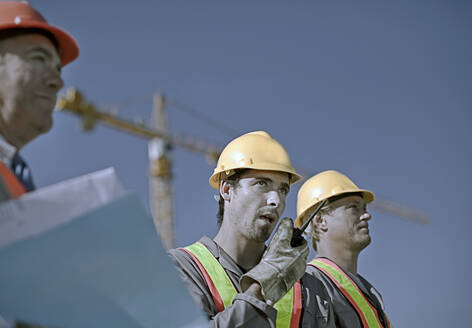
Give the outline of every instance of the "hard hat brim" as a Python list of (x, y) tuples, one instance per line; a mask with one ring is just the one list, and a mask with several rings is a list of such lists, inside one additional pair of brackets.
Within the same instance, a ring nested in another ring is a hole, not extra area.
[(249, 166), (251, 165), (245, 166), (239, 166), (233, 169), (229, 168), (222, 172), (220, 171), (214, 173), (209, 179), (209, 184), (214, 188), (218, 190), (220, 187), (220, 183), (222, 179), (220, 175), (224, 175), (226, 171), (246, 169), (272, 171), (290, 174), (290, 184), (294, 183), (302, 178), (302, 176), (292, 170), (288, 168), (285, 170), (280, 168), (280, 165), (268, 164), (264, 165), (258, 163), (256, 168)]
[(315, 203), (304, 211), (296, 218), (295, 222), (295, 226), (297, 227), (301, 227), (305, 221), (320, 202), (326, 199), (336, 196), (336, 197), (344, 194), (353, 193), (361, 193), (362, 195), (363, 200), (367, 203), (371, 203), (375, 198), (375, 196), (371, 191), (362, 189), (353, 189), (351, 190), (344, 190), (344, 191), (331, 196), (322, 198), (320, 199)]
[(75, 39), (69, 34), (63, 30), (57, 27), (50, 25), (46, 23), (35, 21), (23, 21), (18, 24), (12, 23), (0, 24), (0, 30), (15, 29), (30, 28), (34, 28), (47, 31), (53, 35), (56, 39), (60, 50), (60, 54), (61, 64), (63, 67), (77, 58), (79, 54), (79, 48), (77, 43)]

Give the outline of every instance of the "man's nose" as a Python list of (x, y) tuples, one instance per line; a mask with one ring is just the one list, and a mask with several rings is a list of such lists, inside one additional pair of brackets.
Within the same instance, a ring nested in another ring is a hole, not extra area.
[(371, 214), (368, 212), (366, 211), (361, 215), (360, 220), (363, 221), (369, 221), (371, 218)]
[(281, 200), (282, 200), (278, 192), (276, 191), (270, 191), (267, 200), (268, 205), (276, 208), (280, 206), (281, 204)]
[(64, 83), (61, 77), (61, 74), (58, 68), (50, 68), (47, 73), (46, 77), (45, 78), (46, 85), (57, 92), (64, 86)]

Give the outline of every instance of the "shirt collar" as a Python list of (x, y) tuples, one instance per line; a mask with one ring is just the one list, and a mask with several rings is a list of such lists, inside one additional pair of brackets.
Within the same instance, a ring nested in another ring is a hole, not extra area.
[(2, 135), (0, 135), (0, 159), (5, 165), (9, 167), (12, 160), (12, 159), (17, 152), (17, 148), (10, 144), (4, 139)]

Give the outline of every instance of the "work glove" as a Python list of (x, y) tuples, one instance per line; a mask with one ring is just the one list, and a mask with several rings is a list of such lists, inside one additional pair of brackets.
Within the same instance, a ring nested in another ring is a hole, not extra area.
[(263, 297), (269, 305), (273, 305), (288, 292), (288, 291), (304, 274), (306, 267), (306, 262), (309, 250), (307, 243), (304, 239), (301, 245), (293, 248), (290, 244), (294, 228), (291, 218), (283, 218), (268, 247), (262, 257), (261, 261), (253, 268), (242, 276), (240, 280), (240, 285), (243, 291), (246, 291), (251, 285), (255, 281), (260, 284)]

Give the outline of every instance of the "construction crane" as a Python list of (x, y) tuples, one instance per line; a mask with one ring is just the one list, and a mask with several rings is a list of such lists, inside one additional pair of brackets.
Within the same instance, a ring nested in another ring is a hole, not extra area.
[[(172, 181), (170, 146), (163, 138), (156, 137), (151, 139), (148, 144), (148, 152), (150, 168), (149, 171), (149, 199), (151, 212), (157, 231), (160, 235), (163, 246), (167, 249), (173, 248), (175, 244), (174, 226), (173, 217), (173, 202)], [(168, 129), (167, 122), (164, 111), (165, 105), (165, 97), (161, 94), (154, 95), (154, 103), (151, 123), (151, 127), (168, 135)]]
[(178, 146), (191, 151), (204, 154), (210, 162), (216, 162), (221, 151), (220, 147), (214, 145), (201, 139), (190, 137), (170, 134), (168, 130), (164, 111), (165, 105), (165, 97), (161, 94), (155, 94), (151, 125), (140, 122), (118, 118), (115, 114), (98, 109), (95, 105), (87, 101), (82, 94), (74, 88), (69, 88), (57, 101), (57, 110), (64, 110), (78, 115), (82, 122), (82, 128), (86, 131), (91, 131), (98, 122), (115, 129), (148, 139), (149, 173), (149, 198), (151, 212), (156, 229), (165, 248), (169, 249), (175, 247), (175, 239), (173, 213), (172, 176), (169, 146)]
[[(115, 129), (144, 138), (149, 139), (148, 150), (150, 165), (149, 175), (150, 195), (150, 208), (156, 228), (164, 246), (168, 249), (174, 247), (174, 228), (173, 219), (172, 180), (171, 159), (169, 149), (173, 146), (181, 147), (190, 151), (205, 155), (210, 162), (216, 162), (222, 149), (212, 143), (190, 136), (172, 135), (168, 129), (165, 114), (166, 98), (161, 94), (155, 95), (153, 114), (150, 125), (140, 122), (120, 118), (115, 114), (98, 108), (86, 100), (82, 94), (74, 88), (69, 88), (58, 100), (57, 109), (68, 111), (81, 117), (83, 130), (88, 131), (93, 129), (98, 122)], [(377, 197), (370, 207), (394, 216), (422, 224), (429, 224), (430, 219), (420, 212), (387, 200), (381, 199)], [(305, 176), (314, 175), (307, 172), (300, 172)]]

